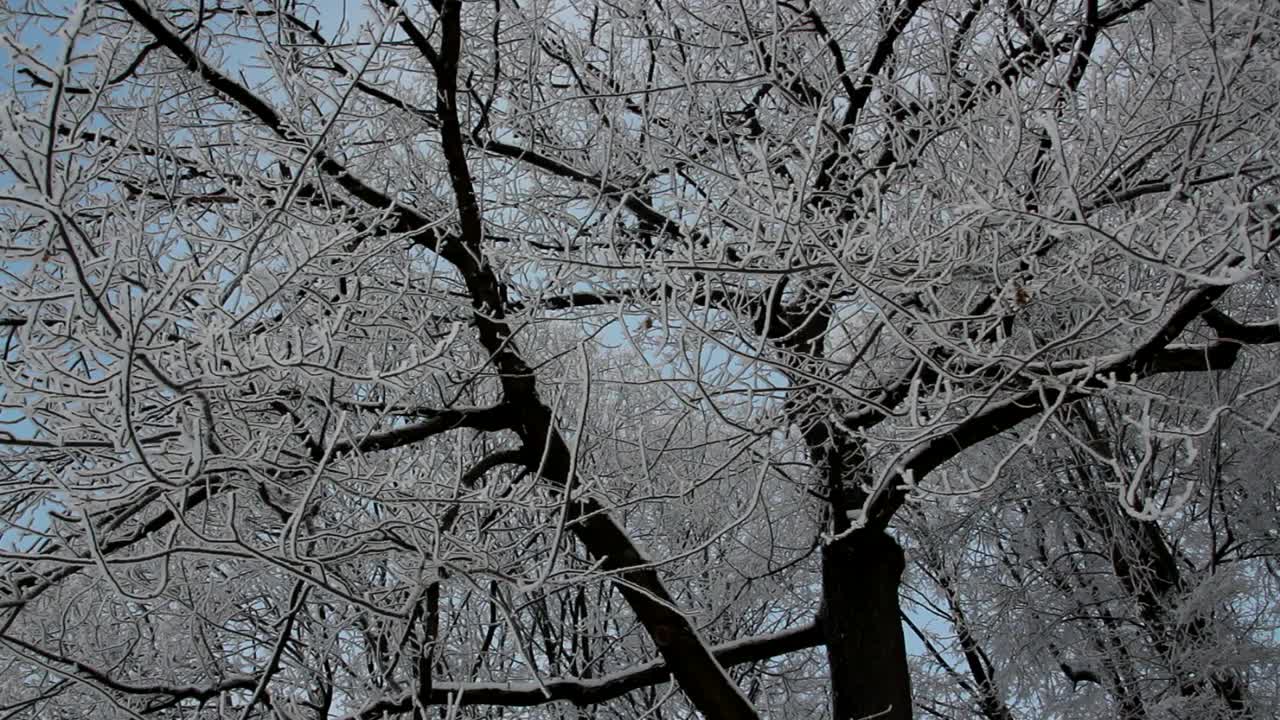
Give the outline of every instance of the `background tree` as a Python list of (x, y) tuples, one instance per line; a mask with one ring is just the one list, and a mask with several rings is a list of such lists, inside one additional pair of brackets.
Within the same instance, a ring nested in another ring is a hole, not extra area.
[[(510, 714), (742, 718), (1072, 715), (1101, 708), (1123, 717), (1261, 717), (1274, 709), (1274, 547), (1277, 307), (1276, 60), (1280, 15), (1268, 0), (891, 1), (856, 3), (457, 2), (339, 4), (105, 1), (15, 4), (4, 12), (8, 105), (3, 112), (3, 490), (2, 709), (14, 717), (361, 717)], [(909, 658), (902, 619), (921, 651)]]
[[(982, 506), (964, 501), (911, 526), (919, 544), (924, 587), (917, 589), (941, 619), (942, 637), (926, 639), (964, 659), (947, 670), (953, 679), (965, 671), (959, 699), (989, 717), (1004, 717), (999, 693), (982, 694), (983, 679), (1010, 697), (1013, 708), (1039, 703), (1079, 711), (1084, 701), (1094, 714), (1128, 718), (1198, 715), (1213, 717), (1257, 717), (1274, 712), (1275, 615), (1257, 604), (1269, 595), (1275, 555), (1274, 486), (1266, 469), (1274, 463), (1275, 444), (1250, 447), (1251, 432), (1232, 420), (1206, 424), (1214, 438), (1198, 456), (1187, 455), (1186, 437), (1166, 436), (1140, 448), (1132, 444), (1140, 435), (1127, 426), (1135, 409), (1104, 401), (1083, 402), (1016, 467), (999, 493), (986, 494)], [(1202, 486), (1173, 517), (1141, 518), (1124, 513), (1115, 501), (1115, 471), (1130, 472), (1147, 455), (1144, 486)], [(1245, 415), (1249, 404), (1233, 397), (1231, 405)], [(1229, 388), (1200, 388), (1206, 394), (1230, 392)], [(1183, 416), (1179, 424), (1203, 419)]]

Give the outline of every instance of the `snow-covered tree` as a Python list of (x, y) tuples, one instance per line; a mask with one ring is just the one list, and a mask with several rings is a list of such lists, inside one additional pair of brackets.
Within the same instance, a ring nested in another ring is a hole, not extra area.
[(1277, 144), (1280, 139), (1280, 8), (1271, 0), (740, 0), (472, 0), (14, 0), (2, 12), (5, 104), (0, 110), (0, 520), (0, 710), (14, 717), (667, 717), (749, 718), (967, 716), (1259, 717), (1275, 710), (1276, 431), (1280, 425)]

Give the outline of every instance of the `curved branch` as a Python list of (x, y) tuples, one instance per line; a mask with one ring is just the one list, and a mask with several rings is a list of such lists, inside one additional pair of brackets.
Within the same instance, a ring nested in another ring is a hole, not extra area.
[[(535, 683), (469, 683), (435, 682), (430, 698), (430, 704), (493, 705), (512, 707), (531, 707), (557, 701), (567, 701), (579, 706), (592, 705), (612, 700), (635, 690), (671, 680), (672, 672), (666, 661), (656, 659), (599, 678), (585, 679), (553, 679)], [(814, 647), (822, 643), (821, 628), (816, 622), (790, 630), (733, 641), (714, 646), (711, 651), (716, 659), (725, 667), (760, 661)], [(392, 698), (385, 698), (369, 704), (344, 720), (373, 720), (385, 713), (407, 712), (412, 709), (412, 700), (408, 692)]]
[[(1238, 339), (1222, 339), (1205, 345), (1169, 345), (1195, 318), (1207, 315), (1206, 323), (1216, 323), (1225, 330), (1234, 322), (1211, 307), (1227, 290), (1226, 286), (1213, 286), (1196, 291), (1149, 339), (1130, 352), (1085, 362), (1052, 378), (1052, 383), (1042, 382), (1012, 397), (971, 415), (947, 433), (934, 437), (904, 457), (888, 482), (881, 484), (867, 504), (867, 524), (883, 529), (906, 500), (906, 487), (897, 480), (908, 473), (916, 482), (944, 463), (978, 444), (1010, 429), (1052, 407), (1077, 401), (1099, 390), (1106, 390), (1118, 382), (1133, 382), (1166, 372), (1198, 372), (1229, 369), (1235, 364), (1242, 346)], [(1274, 327), (1248, 326), (1236, 323), (1239, 334), (1255, 336), (1264, 342), (1280, 342), (1280, 330)]]

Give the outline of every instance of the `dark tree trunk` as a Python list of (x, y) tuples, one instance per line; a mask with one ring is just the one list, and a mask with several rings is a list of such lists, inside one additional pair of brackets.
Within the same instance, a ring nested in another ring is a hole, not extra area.
[(810, 396), (806, 407), (797, 402), (790, 409), (805, 437), (814, 464), (820, 469), (828, 505), (826, 520), (828, 531), (840, 539), (824, 544), (822, 551), (822, 627), (827, 651), (832, 688), (833, 720), (909, 720), (912, 716), (911, 685), (902, 626), (898, 592), (905, 565), (903, 550), (885, 531), (882, 524), (853, 529), (850, 517), (866, 511), (868, 481), (864, 451), (858, 439), (827, 421), (833, 410), (823, 399)]
[(912, 716), (910, 680), (900, 614), (898, 588), (905, 565), (903, 552), (895, 540), (879, 530), (867, 528), (851, 532), (845, 537), (824, 547), (822, 552), (823, 626), (832, 681), (833, 720), (859, 720), (863, 718), (882, 720), (909, 720)]

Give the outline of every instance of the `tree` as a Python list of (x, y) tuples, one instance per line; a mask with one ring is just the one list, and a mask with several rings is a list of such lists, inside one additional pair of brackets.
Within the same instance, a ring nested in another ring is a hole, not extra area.
[[(1138, 445), (1131, 423), (1135, 408), (1096, 398), (1078, 405), (1012, 469), (1008, 483), (981, 504), (965, 502), (911, 524), (927, 583), (941, 588), (940, 617), (955, 628), (955, 654), (974, 674), (959, 681), (963, 698), (987, 717), (1011, 717), (1006, 708), (1036, 702), (1066, 706), (1087, 702), (1093, 714), (1127, 719), (1170, 716), (1261, 717), (1274, 707), (1274, 614), (1255, 604), (1270, 598), (1275, 550), (1274, 483), (1264, 469), (1273, 461), (1274, 443), (1257, 455), (1245, 449), (1250, 432), (1233, 421), (1212, 424), (1213, 440), (1194, 456), (1183, 439), (1170, 434)], [(1201, 486), (1176, 515), (1158, 518), (1134, 517), (1115, 502), (1115, 463), (1129, 476), (1144, 459), (1143, 486), (1176, 492), (1190, 484)], [(1198, 408), (1169, 409), (1160, 419), (1175, 426), (1205, 425)], [(1247, 417), (1249, 402), (1234, 395), (1230, 406)], [(1227, 385), (1202, 392), (1233, 394)], [(1006, 704), (999, 690), (1022, 698)], [(1062, 675), (1044, 672), (1056, 664)], [(946, 532), (948, 543), (931, 537)]]
[[(4, 110), (3, 450), (6, 573), (0, 631), (7, 713), (32, 716), (317, 717), (455, 716), (570, 701), (580, 715), (698, 714), (714, 718), (944, 715), (950, 693), (987, 718), (1074, 707), (1051, 682), (1100, 687), (1119, 716), (1245, 716), (1275, 700), (1275, 689), (1248, 684), (1274, 647), (1273, 538), (1255, 529), (1237, 575), (1244, 588), (1184, 602), (1239, 537), (1216, 535), (1220, 517), (1274, 509), (1275, 479), (1250, 468), (1249, 500), (1226, 500), (1221, 471), (1186, 458), (1228, 458), (1240, 442), (1275, 447), (1277, 322), (1276, 71), (1280, 16), (1267, 0), (748, 2), (354, 2), (90, 0), (16, 4), (4, 13), (10, 105)], [(954, 632), (953, 647), (911, 618), (930, 605)], [(1002, 687), (998, 665), (1031, 657), (1019, 688)], [(963, 543), (939, 532), (968, 506)], [(998, 618), (1001, 587), (1027, 609)], [(1171, 546), (1172, 528), (1195, 528), (1189, 550)], [(902, 617), (926, 649), (909, 658)], [(995, 542), (997, 565), (968, 569)], [(1239, 385), (1232, 393), (1205, 393), (1206, 382)], [(1007, 638), (1035, 636), (1031, 652)]]

